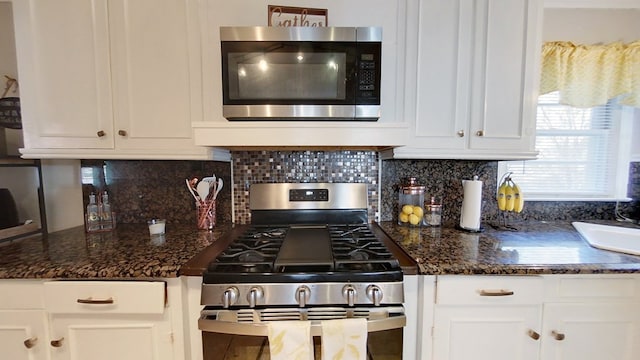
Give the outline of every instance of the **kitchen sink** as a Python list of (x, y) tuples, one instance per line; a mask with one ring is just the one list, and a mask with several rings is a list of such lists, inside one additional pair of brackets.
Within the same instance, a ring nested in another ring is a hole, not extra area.
[(636, 255), (640, 255), (640, 229), (627, 228), (623, 227), (588, 223), (582, 222), (573, 222), (572, 224), (574, 227), (591, 246), (602, 249)]

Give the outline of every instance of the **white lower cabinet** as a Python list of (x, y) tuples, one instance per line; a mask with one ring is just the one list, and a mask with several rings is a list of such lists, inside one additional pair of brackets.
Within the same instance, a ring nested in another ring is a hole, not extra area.
[(640, 275), (546, 275), (540, 276), (438, 276), (433, 324), (423, 320), (423, 327), (433, 327), (433, 359), (471, 359), (475, 360), (490, 359), (582, 359), (640, 359)]
[(639, 331), (640, 319), (638, 315), (640, 311), (640, 303), (618, 303), (590, 304), (586, 303), (568, 304), (549, 304), (545, 306), (545, 321), (543, 325), (542, 359), (569, 360), (573, 359), (588, 360), (613, 359), (620, 360), (628, 360), (640, 358), (638, 347), (640, 343)]
[(171, 317), (165, 310), (165, 283), (160, 281), (141, 282), (137, 281), (54, 281), (44, 283), (45, 293), (45, 309), (50, 317), (51, 354), (53, 360), (82, 360), (86, 359), (105, 360), (113, 359), (126, 360), (165, 360), (173, 359)]
[(45, 313), (41, 310), (0, 310), (0, 359), (23, 360), (31, 360), (48, 359), (47, 354), (48, 351), (46, 343), (47, 337), (47, 330), (46, 326), (47, 322)]
[(0, 318), (0, 359), (23, 360), (33, 360), (48, 359), (48, 339), (47, 318), (43, 308), (43, 298), (41, 282), (29, 280), (2, 280), (0, 284)]
[(185, 359), (182, 297), (180, 280), (176, 278), (153, 281), (51, 281), (5, 280), (0, 281), (0, 336), (0, 359), (100, 360), (180, 360)]
[(548, 300), (544, 305), (544, 315), (541, 342), (542, 360), (566, 360), (577, 359), (584, 360), (607, 359), (625, 360), (640, 359), (640, 275), (603, 275), (585, 276), (577, 275), (574, 276), (550, 277), (546, 279), (546, 296)]
[(543, 282), (541, 278), (444, 276), (438, 278), (436, 303), (434, 316), (433, 351), (433, 359), (448, 359), (452, 360), (473, 359), (477, 360), (488, 359), (521, 360), (538, 359), (539, 347), (539, 334), (541, 323)]

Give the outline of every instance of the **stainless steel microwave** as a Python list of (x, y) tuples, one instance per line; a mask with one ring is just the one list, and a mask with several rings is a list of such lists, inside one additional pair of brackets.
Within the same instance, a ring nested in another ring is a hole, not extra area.
[(380, 116), (381, 46), (382, 29), (377, 27), (220, 27), (222, 63), (223, 115), (230, 120), (351, 120), (377, 121)]

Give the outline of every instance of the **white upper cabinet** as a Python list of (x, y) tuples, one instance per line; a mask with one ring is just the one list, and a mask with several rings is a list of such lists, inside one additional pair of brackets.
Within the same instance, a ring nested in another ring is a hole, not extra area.
[(409, 50), (406, 58), (418, 60), (412, 65), (407, 65), (407, 79), (407, 89), (416, 89), (415, 94), (407, 93), (406, 113), (410, 129), (408, 145), (388, 151), (384, 156), (398, 158), (514, 159), (535, 157), (535, 122), (541, 41), (542, 0), (427, 0), (409, 3), (407, 48), (416, 47), (415, 57)]
[(60, 0), (55, 2), (43, 0), (26, 0), (13, 3), (25, 142), (24, 157), (49, 158), (169, 158), (207, 159), (207, 149), (194, 144), (191, 123), (201, 118), (201, 97), (200, 54), (196, 8), (191, 0)]
[(224, 2), (215, 0), (202, 1), (201, 13), (203, 62), (202, 67), (203, 92), (203, 121), (194, 123), (195, 139), (198, 145), (233, 147), (238, 146), (268, 146), (272, 147), (293, 146), (317, 147), (322, 146), (395, 146), (405, 144), (407, 127), (404, 117), (404, 65), (406, 1), (370, 0), (357, 0), (297, 1), (289, 6), (328, 9), (328, 26), (382, 26), (382, 59), (381, 118), (374, 122), (352, 121), (228, 121), (222, 114), (222, 78), (219, 26), (268, 26), (268, 6), (274, 2), (262, 0), (241, 0)]

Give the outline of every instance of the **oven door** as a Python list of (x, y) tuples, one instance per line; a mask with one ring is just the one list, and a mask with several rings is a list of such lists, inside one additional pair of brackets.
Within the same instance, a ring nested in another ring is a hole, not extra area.
[[(355, 38), (350, 41), (328, 41), (324, 40), (306, 41), (279, 40), (275, 41), (221, 41), (222, 60), (223, 114), (228, 120), (290, 120), (347, 119), (378, 120), (380, 108), (380, 68), (381, 42), (356, 42)], [(283, 31), (278, 29), (268, 31)]]
[(311, 320), (311, 332), (314, 340), (315, 354), (316, 359), (320, 359), (321, 347), (321, 326), (319, 320), (314, 320), (314, 311), (320, 312), (325, 319), (332, 310), (336, 314), (336, 318), (343, 317), (355, 317), (360, 316), (367, 317), (368, 330), (367, 349), (369, 359), (402, 359), (403, 328), (406, 323), (403, 306), (390, 307), (364, 308), (357, 307), (348, 309), (323, 307), (318, 309), (284, 308), (277, 308), (258, 310), (248, 309), (238, 310), (204, 309), (198, 322), (199, 328), (202, 332), (204, 360), (230, 359), (269, 359), (268, 326), (268, 321), (262, 319), (283, 320), (289, 320), (297, 318)]

